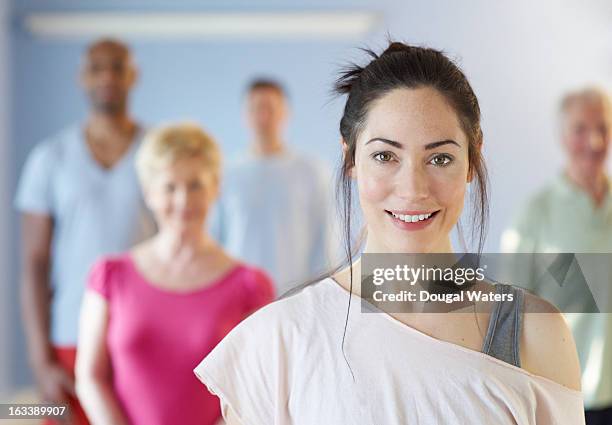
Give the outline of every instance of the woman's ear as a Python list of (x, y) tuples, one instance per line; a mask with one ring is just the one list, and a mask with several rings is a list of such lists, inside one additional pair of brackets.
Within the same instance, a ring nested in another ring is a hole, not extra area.
[(151, 211), (152, 211), (151, 204), (151, 192), (148, 184), (141, 184), (142, 196), (144, 202), (146, 207)]
[(340, 137), (339, 141), (343, 152), (343, 162), (345, 158), (348, 151), (348, 146), (343, 137)]
[(470, 164), (468, 171), (467, 178), (467, 183), (471, 183), (473, 179), (474, 175), (473, 168)]
[[(340, 139), (340, 143), (342, 148), (343, 154), (343, 164), (345, 163), (346, 159), (347, 156), (349, 152), (349, 148), (348, 145), (342, 136)], [(349, 168), (347, 173), (349, 177), (354, 178), (356, 177), (355, 173), (355, 169), (354, 165)]]

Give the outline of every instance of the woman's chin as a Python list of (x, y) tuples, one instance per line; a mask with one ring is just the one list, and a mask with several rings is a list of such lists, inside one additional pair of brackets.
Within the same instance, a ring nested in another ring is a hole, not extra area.
[(425, 253), (429, 252), (431, 247), (426, 243), (412, 242), (414, 243), (398, 243), (390, 245), (385, 252), (386, 253), (400, 254), (421, 253)]

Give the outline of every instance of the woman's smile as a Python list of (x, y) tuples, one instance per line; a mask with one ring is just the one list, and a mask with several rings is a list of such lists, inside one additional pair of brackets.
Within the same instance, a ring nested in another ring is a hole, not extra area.
[(440, 210), (428, 211), (407, 211), (402, 213), (385, 210), (391, 221), (399, 229), (411, 231), (420, 230), (430, 225), (434, 221)]

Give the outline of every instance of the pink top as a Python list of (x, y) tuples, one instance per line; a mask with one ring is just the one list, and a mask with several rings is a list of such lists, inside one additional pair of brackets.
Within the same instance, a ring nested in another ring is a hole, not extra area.
[(129, 253), (118, 256), (106, 257), (95, 263), (89, 275), (87, 286), (107, 299), (109, 306), (109, 320), (107, 332), (107, 347), (112, 365), (114, 391), (130, 422), (135, 425), (214, 424), (220, 416), (219, 399), (204, 390), (191, 372), (201, 359), (208, 354), (227, 333), (251, 312), (274, 299), (273, 284), (263, 271), (243, 264), (236, 266), (222, 277), (202, 288), (186, 292), (174, 292), (151, 285), (138, 271)]

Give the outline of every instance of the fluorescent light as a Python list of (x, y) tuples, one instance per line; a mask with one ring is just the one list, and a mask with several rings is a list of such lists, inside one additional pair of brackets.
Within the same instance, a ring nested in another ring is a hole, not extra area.
[(36, 13), (28, 15), (25, 19), (25, 26), (34, 35), (45, 38), (75, 38), (107, 36), (161, 39), (175, 38), (216, 39), (222, 38), (261, 39), (349, 39), (366, 35), (379, 21), (378, 13), (366, 12), (241, 13), (141, 13), (119, 12), (80, 12), (78, 13)]

